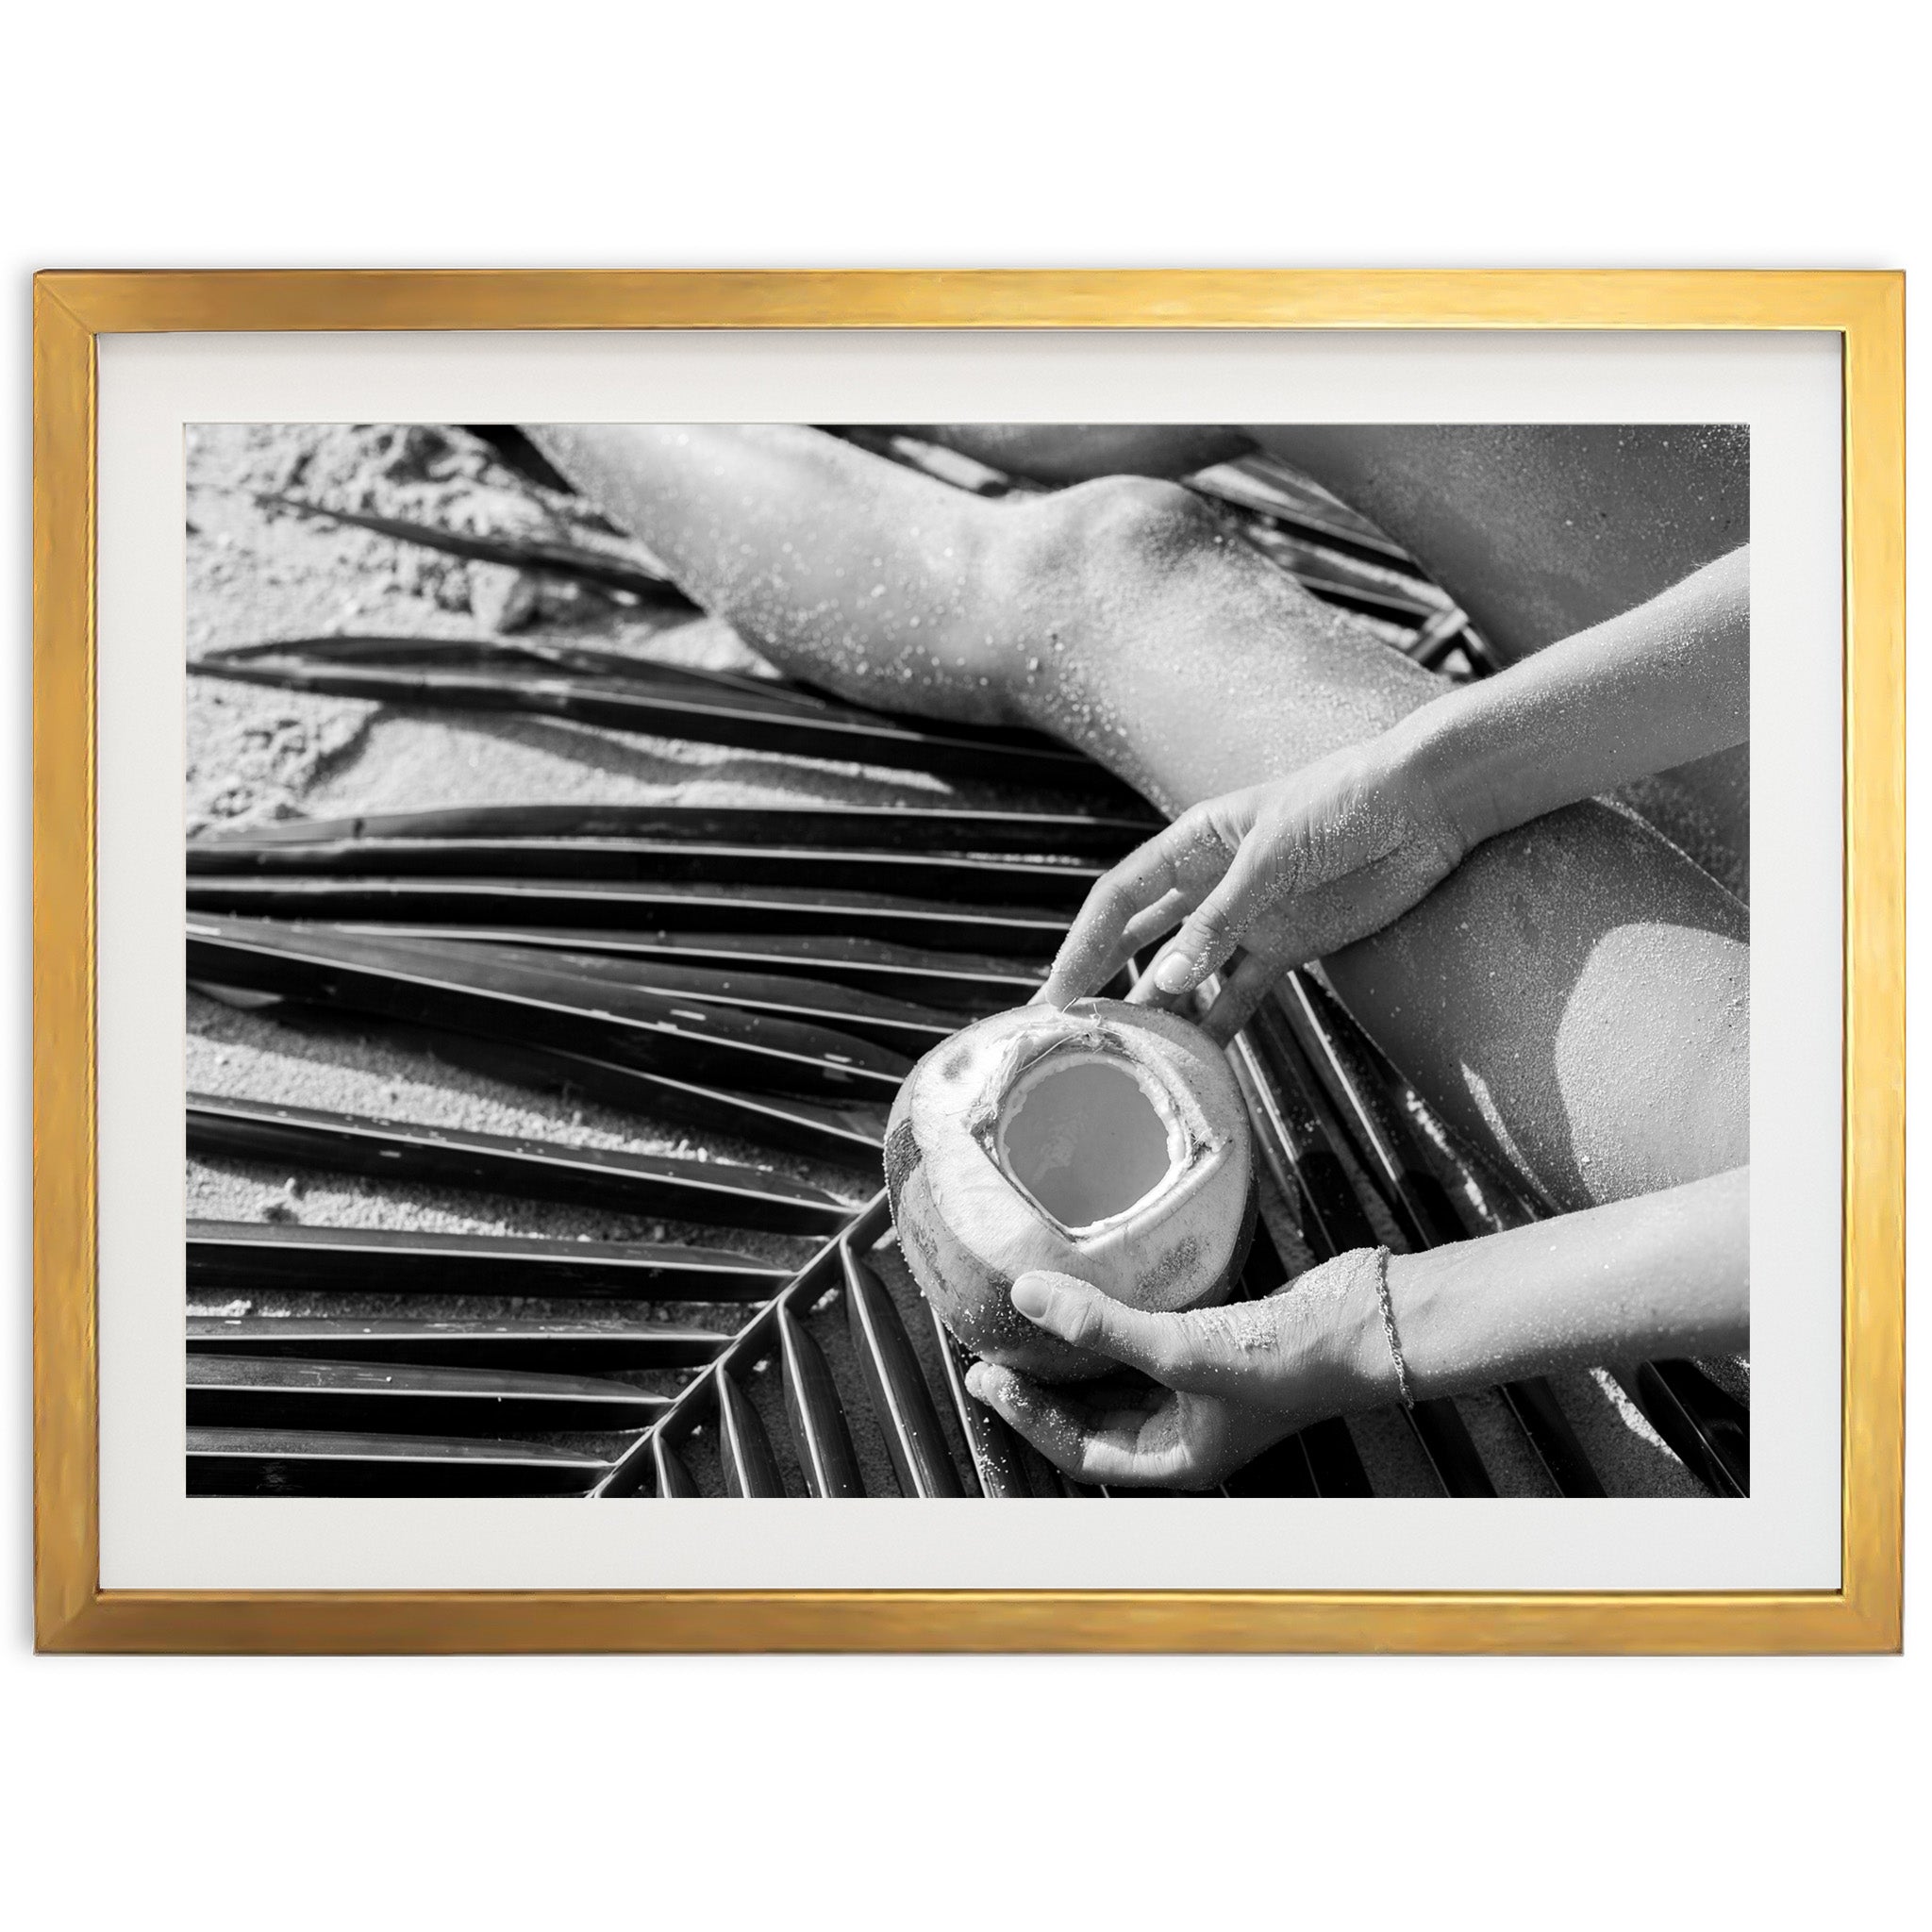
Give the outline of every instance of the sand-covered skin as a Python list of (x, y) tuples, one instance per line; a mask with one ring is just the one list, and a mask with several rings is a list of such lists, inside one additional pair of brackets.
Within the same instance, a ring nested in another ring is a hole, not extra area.
[[(903, 774), (619, 734), (548, 720), (441, 712), (189, 679), (184, 805), (190, 836), (278, 819), (502, 802), (1057, 804)], [(326, 633), (478, 638), (511, 599), (502, 567), (460, 562), (368, 533), (262, 508), (259, 493), (289, 491), (322, 504), (475, 529), (574, 533), (558, 501), (508, 475), (479, 444), (455, 431), (350, 425), (202, 425), (189, 435), (188, 619), (189, 651)], [(760, 1164), (860, 1199), (877, 1178), (708, 1138), (702, 1142), (675, 1124), (514, 1088), (400, 1045), (354, 1017), (294, 1025), (191, 993), (186, 1019), (190, 1089), (471, 1129)], [(191, 1217), (614, 1239), (671, 1239), (792, 1259), (809, 1247), (779, 1237), (700, 1230), (568, 1207), (191, 1158), (185, 1185)], [(764, 668), (728, 625), (707, 619), (675, 621), (553, 588), (541, 590), (541, 630), (710, 669)], [(253, 1300), (191, 1297), (192, 1312), (637, 1316), (735, 1329), (745, 1311), (726, 1305), (534, 1304), (263, 1295)], [(1642, 1424), (1581, 1375), (1559, 1382), (1557, 1394), (1617, 1492), (1702, 1494)], [(870, 1493), (896, 1490), (837, 1309), (814, 1324), (845, 1398)], [(1391, 1414), (1353, 1425), (1378, 1494), (1429, 1494), (1434, 1487), (1400, 1419)], [(1545, 1487), (1496, 1398), (1462, 1405), (1505, 1491), (1539, 1494)], [(935, 1388), (940, 1365), (926, 1313), (895, 1250), (875, 1257)], [(1307, 1263), (1284, 1205), (1264, 1186), (1262, 1212), (1291, 1271)], [(769, 1374), (753, 1378), (751, 1394), (788, 1465), (782, 1410)], [(674, 1387), (680, 1377), (636, 1375), (646, 1386)], [(570, 1438), (610, 1449), (616, 1438)]]

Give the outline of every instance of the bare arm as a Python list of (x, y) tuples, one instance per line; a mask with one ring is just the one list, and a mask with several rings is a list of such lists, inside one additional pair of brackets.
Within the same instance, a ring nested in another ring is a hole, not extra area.
[[(1050, 1333), (1151, 1375), (1158, 1387), (1138, 1397), (1050, 1389), (984, 1362), (972, 1369), (968, 1385), (1063, 1469), (1091, 1482), (1191, 1487), (1215, 1482), (1272, 1441), (1325, 1417), (1387, 1406), (1400, 1395), (1370, 1251), (1356, 1251), (1324, 1263), (1266, 1300), (1179, 1314), (1146, 1314), (1065, 1274), (1024, 1274), (1011, 1291), (1015, 1307)], [(1740, 1169), (1672, 1190), (1424, 1253), (1389, 1257), (1387, 1277), (1395, 1331), (1416, 1399), (1446, 1396), (1539, 1374), (1640, 1357), (1709, 1355), (1740, 1349), (1748, 1338), (1749, 1172)]]
[[(1425, 1252), (1391, 1257), (1389, 1283), (1398, 1336), (1418, 1397), (1461, 1391), (1521, 1376), (1611, 1361), (1731, 1353), (1749, 1346), (1749, 1169), (1740, 1168), (1698, 1182)], [(1387, 1350), (1368, 1349), (1370, 1374), (1387, 1378)]]
[(1496, 677), (1446, 693), (1414, 714), (1397, 730), (1470, 845), (1560, 807), (1746, 741), (1749, 728), (1749, 546), (1743, 546), (1702, 569), (1649, 602), (1520, 662)]

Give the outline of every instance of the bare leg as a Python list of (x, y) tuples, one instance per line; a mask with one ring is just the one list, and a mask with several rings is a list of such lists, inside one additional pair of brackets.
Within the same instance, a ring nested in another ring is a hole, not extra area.
[[(1250, 431), (1258, 442), (1320, 480), (1406, 544), (1444, 583), (1499, 654), (1512, 660), (1629, 610), (1750, 539), (1748, 430), (1724, 425), (1384, 425), (1342, 429), (1274, 425)], [(1749, 747), (1737, 747), (1676, 768), (1631, 793), (1631, 802), (1741, 890), (1749, 877)]]
[[(944, 717), (1030, 724), (1083, 747), (1167, 810), (1293, 770), (1336, 747), (1372, 736), (1442, 687), (1307, 595), (1173, 485), (1118, 477), (1024, 502), (989, 503), (931, 482), (808, 430), (593, 426), (533, 431), (556, 461), (654, 547), (686, 589), (788, 668), (855, 698)], [(1482, 1145), (1565, 1207), (1613, 1199), (1719, 1173), (1747, 1161), (1748, 948), (1742, 907), (1656, 836), (1605, 807), (1565, 810), (1480, 848), (1447, 883), (1391, 928), (1325, 962), (1338, 990), (1429, 1099)]]
[[(1118, 472), (1172, 476), (1259, 448), (1279, 457), (1336, 492), (1408, 548), (1464, 608), (1493, 649), (1512, 661), (1639, 606), (1750, 538), (1748, 431), (1728, 425), (1254, 425), (1223, 430), (1174, 425), (919, 425), (920, 431), (1014, 473), (1058, 482)], [(1630, 801), (1740, 891), (1749, 874), (1748, 748), (1737, 748), (1680, 767), (1632, 791)]]
[(1276, 455), (1369, 516), (1433, 571), (1505, 658), (1515, 659), (1635, 608), (1749, 539), (1749, 432), (1727, 425), (1257, 425), (1222, 428), (1171, 425), (939, 425), (915, 429), (1012, 473), (1060, 484), (1122, 473), (1170, 477), (1259, 449)]

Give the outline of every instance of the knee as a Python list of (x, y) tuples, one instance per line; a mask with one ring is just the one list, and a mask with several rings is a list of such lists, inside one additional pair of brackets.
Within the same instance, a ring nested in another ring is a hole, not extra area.
[(1098, 479), (1060, 493), (1060, 517), (1072, 525), (1085, 548), (1112, 565), (1163, 564), (1198, 548), (1220, 531), (1217, 520), (1199, 496), (1175, 482), (1126, 475)]
[(1124, 475), (1089, 481), (1030, 501), (1009, 512), (1015, 521), (1006, 564), (1022, 580), (1020, 586), (1035, 600), (1061, 591), (1075, 597), (1086, 595), (1096, 583), (1116, 586), (1166, 574), (1225, 538), (1219, 522), (1198, 496), (1175, 483)]

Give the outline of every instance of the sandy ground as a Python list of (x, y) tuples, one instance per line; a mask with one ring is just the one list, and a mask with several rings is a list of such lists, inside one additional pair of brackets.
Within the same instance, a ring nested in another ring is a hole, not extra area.
[[(708, 620), (665, 621), (594, 596), (518, 580), (504, 567), (465, 562), (260, 505), (259, 494), (285, 491), (334, 507), (486, 530), (570, 533), (566, 505), (511, 475), (460, 431), (347, 425), (202, 425), (189, 436), (188, 635), (191, 656), (213, 647), (319, 634), (476, 637), (509, 620), (708, 669), (762, 668), (727, 626)], [(190, 678), (185, 808), (189, 836), (277, 819), (485, 802), (1000, 802), (964, 788), (879, 771), (628, 736), (545, 720), (441, 714)], [(186, 1020), (190, 1089), (508, 1134), (768, 1165), (858, 1200), (876, 1184), (873, 1177), (687, 1134), (673, 1124), (529, 1092), (400, 1046), (361, 1023), (242, 1011), (191, 991)], [(782, 1237), (737, 1236), (541, 1203), (287, 1172), (244, 1162), (190, 1159), (187, 1207), (192, 1218), (544, 1234), (562, 1238), (688, 1241), (791, 1260), (809, 1248)], [(1702, 1493), (1604, 1374), (1564, 1376), (1557, 1393), (1613, 1493)], [(1354, 1425), (1378, 1493), (1433, 1494), (1427, 1471), (1399, 1419), (1379, 1416)], [(1548, 1493), (1499, 1397), (1463, 1405), (1479, 1447), (1507, 1493)], [(370, 1315), (516, 1314), (516, 1302), (330, 1299), (327, 1310)], [(938, 1358), (915, 1290), (890, 1246), (877, 1258), (936, 1385)], [(838, 1313), (815, 1324), (854, 1417), (870, 1415)], [(266, 1294), (250, 1301), (191, 1300), (192, 1313), (322, 1313), (325, 1305)], [(743, 1312), (721, 1306), (665, 1304), (651, 1312), (666, 1320), (731, 1329)], [(894, 1492), (882, 1441), (861, 1422), (858, 1445), (872, 1493)], [(775, 1443), (786, 1437), (769, 1374), (753, 1387)], [(1270, 1222), (1291, 1264), (1304, 1255), (1279, 1202), (1271, 1203)], [(524, 1309), (610, 1320), (608, 1303)], [(637, 1376), (646, 1386), (675, 1387), (677, 1375)], [(573, 1437), (585, 1446), (615, 1447), (616, 1438)]]

